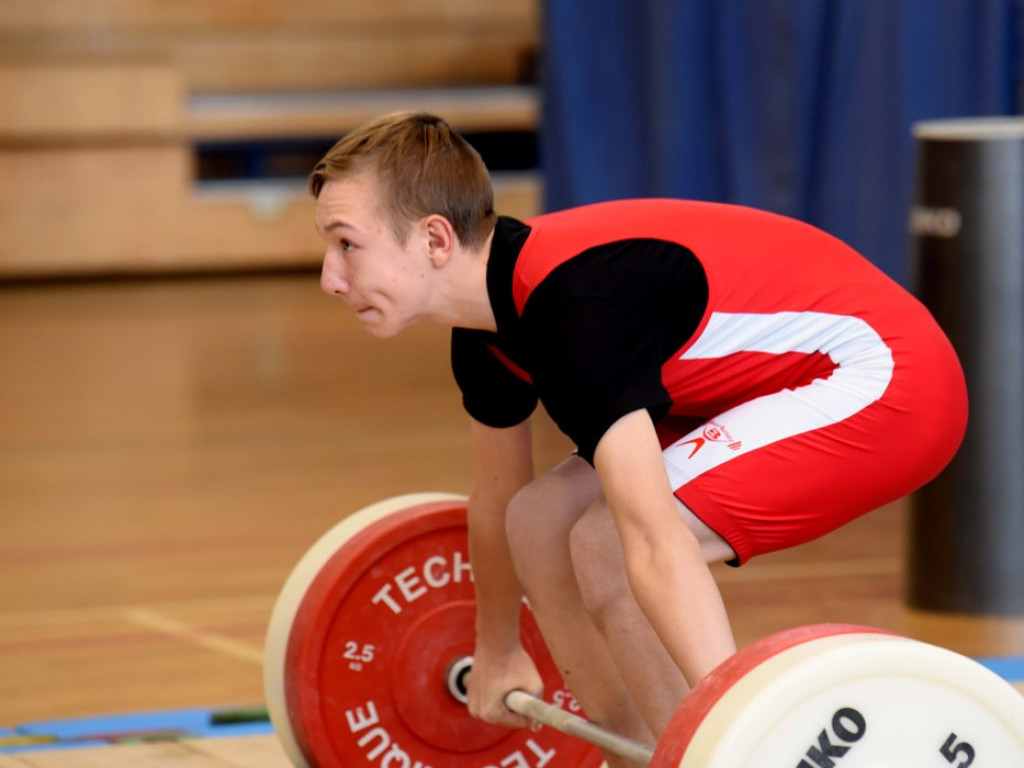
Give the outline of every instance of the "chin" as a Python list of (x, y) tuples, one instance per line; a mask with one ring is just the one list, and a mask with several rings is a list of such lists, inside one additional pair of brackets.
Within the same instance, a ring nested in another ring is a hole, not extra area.
[(393, 323), (379, 321), (371, 323), (364, 323), (363, 328), (369, 335), (375, 338), (384, 339), (392, 338), (398, 335), (404, 328), (402, 325)]
[(367, 326), (365, 329), (369, 336), (380, 339), (387, 339), (392, 338), (398, 335), (400, 329), (378, 326)]
[(373, 337), (383, 339), (391, 338), (398, 335), (404, 330), (417, 322), (418, 318), (394, 318), (375, 310), (372, 317), (361, 318), (364, 330)]

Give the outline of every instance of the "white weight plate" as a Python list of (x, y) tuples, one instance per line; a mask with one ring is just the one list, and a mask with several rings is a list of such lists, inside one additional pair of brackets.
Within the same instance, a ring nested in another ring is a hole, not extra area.
[(399, 496), (381, 501), (350, 514), (320, 537), (298, 562), (288, 577), (276, 601), (268, 627), (264, 652), (264, 691), (271, 720), (279, 740), (292, 763), (299, 768), (309, 768), (295, 737), (288, 715), (285, 691), (285, 672), (288, 643), (297, 612), (309, 588), (323, 567), (344, 544), (374, 523), (402, 510), (433, 502), (463, 500), (465, 496), (445, 493), (419, 493)]
[(833, 765), (839, 768), (925, 768), (983, 766), (1024, 766), (1024, 699), (1005, 681), (972, 660), (948, 650), (896, 635), (847, 633), (812, 640), (783, 651), (759, 664), (736, 681), (704, 717), (679, 763), (679, 768), (804, 768)]

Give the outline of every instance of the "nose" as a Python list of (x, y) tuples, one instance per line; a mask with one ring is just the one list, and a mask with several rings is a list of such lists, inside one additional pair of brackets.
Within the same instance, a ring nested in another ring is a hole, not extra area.
[(328, 252), (324, 259), (321, 275), (321, 287), (324, 292), (330, 295), (346, 296), (351, 288), (348, 280), (343, 274), (340, 267)]

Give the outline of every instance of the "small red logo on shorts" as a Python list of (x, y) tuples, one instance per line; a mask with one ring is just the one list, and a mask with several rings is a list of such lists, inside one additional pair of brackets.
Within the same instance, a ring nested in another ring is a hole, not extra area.
[(693, 447), (687, 459), (692, 459), (703, 446), (708, 442), (725, 443), (732, 450), (739, 450), (742, 446), (742, 442), (734, 439), (725, 426), (720, 423), (714, 421), (710, 421), (704, 426), (701, 436), (678, 443), (677, 445), (685, 445), (692, 444)]

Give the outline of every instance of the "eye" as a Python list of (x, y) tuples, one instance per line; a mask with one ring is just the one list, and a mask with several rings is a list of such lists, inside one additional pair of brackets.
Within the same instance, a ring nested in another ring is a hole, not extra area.
[(340, 245), (343, 252), (350, 252), (354, 248), (354, 244), (347, 239), (343, 238), (340, 241)]

